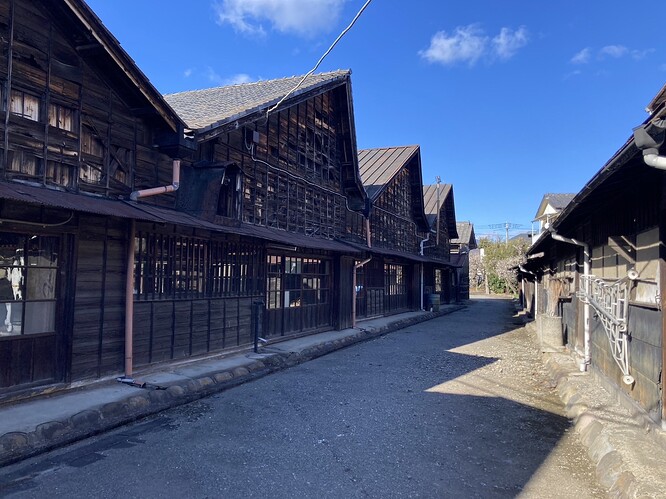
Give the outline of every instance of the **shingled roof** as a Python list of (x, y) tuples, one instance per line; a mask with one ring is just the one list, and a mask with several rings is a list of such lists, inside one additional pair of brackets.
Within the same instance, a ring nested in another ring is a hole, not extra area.
[[(410, 146), (403, 146), (358, 150), (359, 168), (362, 182), (366, 192), (371, 201), (376, 201), (387, 186), (402, 168), (410, 168), (410, 180), (413, 198), (417, 203), (422, 197), (422, 186), (420, 148), (417, 144)], [(421, 224), (424, 230), (429, 230), (428, 223), (423, 208), (423, 203), (413, 206), (415, 220)]]
[[(190, 129), (196, 131), (196, 140), (202, 142), (224, 133), (232, 131), (246, 124), (265, 119), (267, 112), (288, 95), (275, 113), (329, 91), (340, 89), (344, 93), (341, 97), (344, 107), (340, 108), (341, 119), (345, 121), (345, 126), (341, 126), (341, 138), (345, 143), (345, 150), (357, 150), (351, 86), (351, 70), (340, 70), (331, 72), (309, 75), (304, 81), (302, 76), (294, 76), (286, 78), (176, 93), (165, 96), (166, 101), (175, 109)], [(364, 212), (367, 208), (366, 194), (358, 170), (357, 156), (352, 155), (342, 166), (343, 188), (348, 198), (348, 204), (351, 209)], [(292, 91), (303, 80), (302, 84), (293, 93)]]
[(458, 237), (451, 240), (451, 244), (466, 245), (470, 248), (468, 249), (473, 249), (477, 247), (476, 240), (474, 232), (474, 227), (472, 223), (468, 221), (461, 222), (457, 222), (456, 226), (458, 234)]
[[(166, 101), (174, 108), (191, 129), (202, 131), (218, 127), (226, 123), (233, 122), (260, 111), (268, 109), (276, 104), (301, 81), (302, 76), (293, 76), (280, 79), (260, 81), (249, 83), (169, 94), (165, 96)], [(289, 95), (290, 101), (316, 89), (324, 90), (336, 85), (348, 82), (351, 72), (346, 69), (337, 71), (310, 75), (296, 91)]]

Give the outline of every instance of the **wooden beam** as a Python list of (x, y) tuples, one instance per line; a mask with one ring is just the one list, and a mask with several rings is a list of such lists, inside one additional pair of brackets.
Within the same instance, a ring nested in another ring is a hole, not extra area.
[(636, 250), (634, 245), (623, 236), (610, 236), (608, 239), (608, 245), (620, 256), (626, 260), (633, 265), (636, 263)]

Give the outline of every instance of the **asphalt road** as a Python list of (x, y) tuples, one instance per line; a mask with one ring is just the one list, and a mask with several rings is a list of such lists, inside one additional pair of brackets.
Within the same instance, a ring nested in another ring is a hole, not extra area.
[(514, 320), (511, 301), (477, 298), (464, 310), (351, 347), (72, 446), (0, 470), (0, 495), (12, 497), (174, 497), (275, 498), (510, 497), (587, 498), (606, 497), (597, 482), (590, 462), (564, 414), (562, 404), (546, 376), (532, 337)]

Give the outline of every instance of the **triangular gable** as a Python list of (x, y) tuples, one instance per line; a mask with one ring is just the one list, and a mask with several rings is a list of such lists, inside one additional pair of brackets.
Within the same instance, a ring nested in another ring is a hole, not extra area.
[(132, 59), (89, 7), (81, 0), (44, 1), (44, 4), (49, 16), (61, 27), (84, 60), (97, 72), (104, 75), (104, 79), (126, 97), (131, 96), (133, 102), (128, 102), (128, 106), (139, 110), (144, 117), (157, 116), (175, 132), (183, 129), (184, 124)]
[(430, 229), (424, 209), (423, 200), (420, 151), (420, 146), (401, 146), (393, 147), (358, 150), (359, 169), (363, 185), (371, 201), (376, 201), (388, 185), (402, 169), (408, 168), (413, 199), (415, 203), (412, 213), (416, 222), (421, 226), (422, 230), (429, 231)]
[(453, 186), (450, 184), (439, 184), (439, 207), (438, 204), (437, 184), (433, 184), (423, 186), (425, 211), (431, 227), (435, 226), (438, 213), (443, 210), (443, 214), (446, 219), (447, 227), (447, 232), (450, 240), (458, 237), (455, 210), (455, 204), (453, 192)]
[[(202, 135), (209, 131), (219, 129), (226, 130), (225, 125), (230, 124), (234, 127), (253, 121), (261, 117), (289, 93), (303, 79), (302, 75), (292, 77), (189, 91), (165, 95), (165, 99), (169, 102), (191, 129)], [(309, 75), (297, 89), (291, 93), (285, 102), (281, 104), (280, 109), (289, 107), (299, 102), (305, 101), (313, 95), (321, 94), (335, 87), (349, 83), (350, 79), (350, 71), (339, 71)]]
[(567, 206), (567, 205), (575, 196), (575, 194), (565, 193), (549, 193), (544, 195), (535, 216), (534, 220), (542, 220), (546, 215), (558, 213)]
[[(164, 98), (173, 106), (190, 129), (196, 131), (196, 140), (200, 142), (205, 141), (249, 123), (265, 119), (268, 111), (287, 97), (274, 112), (278, 112), (331, 90), (339, 88), (344, 92), (346, 106), (341, 110), (345, 144), (345, 150), (356, 151), (356, 139), (350, 73), (347, 69), (333, 72), (309, 75), (297, 89), (292, 91), (303, 78), (302, 76), (183, 92), (168, 95)], [(354, 153), (342, 165), (342, 177), (343, 187), (350, 200), (350, 207), (358, 211), (366, 209), (366, 195), (359, 173), (357, 158)]]

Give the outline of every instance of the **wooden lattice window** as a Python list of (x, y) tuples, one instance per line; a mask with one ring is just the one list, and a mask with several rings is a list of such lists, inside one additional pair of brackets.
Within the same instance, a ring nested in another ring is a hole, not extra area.
[(29, 177), (35, 177), (41, 174), (42, 158), (36, 156), (31, 152), (23, 150), (18, 150), (14, 151), (9, 151), (9, 160), (8, 162), (9, 170)]
[(148, 233), (138, 233), (135, 242), (135, 298), (153, 300), (166, 299), (187, 299), (204, 297), (251, 296), (262, 292), (262, 282), (259, 276), (261, 252), (259, 247), (248, 244), (225, 242), (214, 242), (197, 238)]
[(75, 166), (58, 160), (47, 160), (46, 177), (46, 182), (65, 187), (72, 187), (74, 180), (75, 170)]
[(72, 132), (76, 129), (76, 111), (73, 109), (63, 105), (57, 104), (49, 104), (49, 110), (48, 117), (49, 125), (60, 129)]
[(39, 97), (30, 94), (19, 90), (12, 89), (10, 97), (10, 112), (15, 115), (34, 121), (39, 121), (40, 117), (40, 101)]

